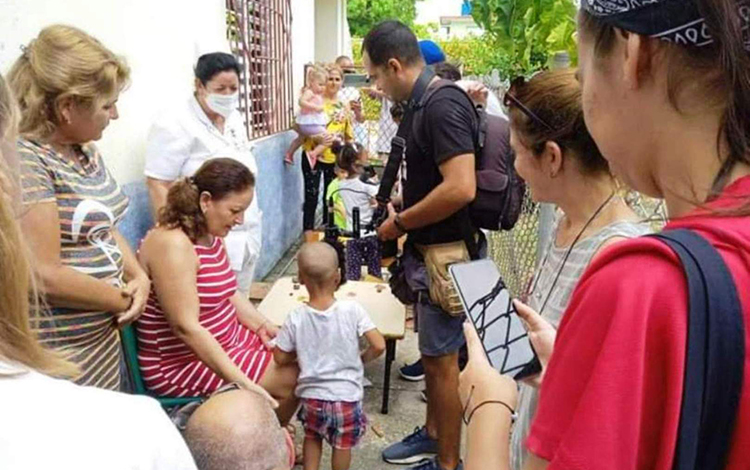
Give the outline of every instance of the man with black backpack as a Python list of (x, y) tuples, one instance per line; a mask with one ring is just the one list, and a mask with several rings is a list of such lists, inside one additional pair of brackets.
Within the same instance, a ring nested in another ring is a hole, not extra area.
[(401, 261), (405, 284), (416, 296), (415, 309), (419, 334), (419, 345), (425, 368), (428, 404), (426, 425), (383, 451), (383, 459), (390, 463), (422, 463), (412, 468), (422, 470), (452, 470), (463, 467), (459, 460), (461, 425), (461, 409), (457, 389), (459, 372), (457, 352), (463, 344), (463, 309), (448, 276), (446, 265), (479, 257), (486, 250), (484, 238), (471, 222), (468, 207), (477, 194), (475, 146), (479, 128), (479, 117), (470, 98), (456, 86), (436, 86), (440, 80), (425, 65), (416, 38), (408, 27), (397, 21), (385, 21), (371, 30), (363, 41), (363, 61), (373, 83), (395, 101), (407, 101), (407, 108), (399, 134), (405, 135), (406, 176), (403, 185), (403, 211), (397, 214), (390, 208), (388, 217), (377, 230), (381, 240), (392, 240), (406, 233), (408, 237)]

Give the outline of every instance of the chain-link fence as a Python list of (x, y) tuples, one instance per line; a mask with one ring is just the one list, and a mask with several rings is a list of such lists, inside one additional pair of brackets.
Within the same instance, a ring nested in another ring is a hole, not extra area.
[(361, 102), (364, 122), (353, 122), (355, 140), (366, 148), (372, 156), (381, 155), (384, 159), (390, 151), (390, 140), (395, 136), (398, 126), (391, 116), (392, 103), (387, 99), (370, 94), (366, 89), (351, 87), (344, 87), (340, 93), (340, 98), (345, 102), (357, 101)]
[[(521, 216), (512, 230), (488, 233), (489, 255), (498, 265), (502, 276), (513, 297), (524, 299), (527, 293), (538, 263), (544, 251), (549, 247), (550, 239), (553, 235), (554, 213), (555, 208), (548, 204), (540, 204), (533, 202), (527, 192), (522, 208)], [(668, 220), (663, 200), (646, 197), (635, 191), (623, 191), (622, 197), (644, 223), (648, 223), (655, 232), (660, 230)]]
[(529, 283), (536, 267), (540, 247), (545, 246), (540, 240), (540, 205), (533, 202), (527, 193), (523, 203), (520, 217), (513, 229), (509, 231), (497, 232), (489, 232), (488, 238), (489, 255), (497, 264), (500, 269), (501, 275), (513, 297), (521, 297), (527, 292)]

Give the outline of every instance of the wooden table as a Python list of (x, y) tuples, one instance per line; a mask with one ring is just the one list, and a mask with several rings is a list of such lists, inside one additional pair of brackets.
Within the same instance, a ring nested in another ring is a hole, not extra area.
[[(342, 299), (356, 300), (363, 306), (386, 341), (385, 369), (381, 413), (387, 414), (390, 386), (391, 365), (395, 358), (396, 340), (404, 338), (406, 312), (404, 306), (391, 293), (387, 284), (367, 282), (348, 281), (336, 294), (336, 298)], [(304, 285), (295, 284), (292, 277), (284, 277), (275, 282), (270, 291), (259, 305), (258, 310), (277, 325), (282, 325), (288, 314), (308, 300), (308, 293)]]

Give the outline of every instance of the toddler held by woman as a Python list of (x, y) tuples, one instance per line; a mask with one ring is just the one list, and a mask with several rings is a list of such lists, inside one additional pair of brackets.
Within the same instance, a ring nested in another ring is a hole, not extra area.
[(324, 99), (323, 94), (325, 90), (328, 78), (328, 72), (322, 67), (316, 65), (309, 68), (306, 77), (306, 85), (303, 89), (299, 102), (300, 111), (296, 118), (294, 129), (299, 135), (292, 142), (284, 157), (284, 163), (293, 164), (293, 154), (302, 144), (306, 137), (314, 138), (318, 144), (312, 151), (307, 152), (307, 158), (309, 159), (311, 168), (315, 166), (318, 157), (326, 148), (324, 141), (327, 134), (326, 127), (328, 119), (324, 111)]

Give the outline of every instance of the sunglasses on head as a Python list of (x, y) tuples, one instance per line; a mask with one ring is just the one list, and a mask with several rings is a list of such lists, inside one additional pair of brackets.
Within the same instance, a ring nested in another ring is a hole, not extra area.
[(503, 101), (504, 105), (508, 108), (515, 106), (534, 122), (544, 127), (551, 132), (554, 132), (554, 128), (541, 118), (534, 113), (516, 98), (515, 94), (526, 82), (524, 76), (519, 76), (512, 80), (510, 87), (504, 96)]

